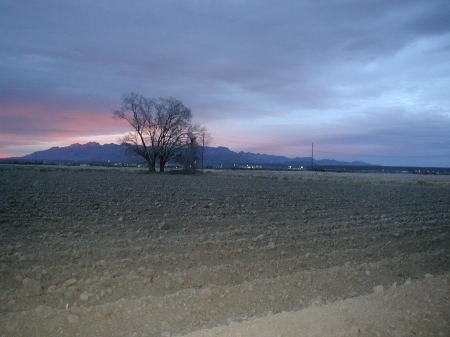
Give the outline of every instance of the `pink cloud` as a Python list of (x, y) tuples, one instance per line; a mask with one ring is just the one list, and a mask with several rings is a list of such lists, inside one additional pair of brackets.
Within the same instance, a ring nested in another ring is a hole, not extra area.
[(93, 133), (97, 134), (110, 133), (113, 131), (123, 130), (127, 127), (118, 120), (114, 119), (111, 112), (99, 111), (87, 111), (66, 109), (62, 109), (52, 106), (29, 106), (17, 104), (13, 106), (4, 106), (0, 107), (2, 114), (2, 128), (3, 132), (22, 133), (20, 132), (28, 133), (49, 134), (55, 136), (68, 134), (73, 135), (89, 134)]
[(63, 145), (67, 145), (80, 137), (88, 139), (104, 136), (104, 139), (110, 140), (119, 138), (112, 136), (122, 134), (128, 131), (127, 125), (113, 117), (112, 112), (104, 111), (64, 109), (56, 106), (28, 105), (18, 103), (0, 106), (0, 126), (1, 130), (0, 137), (0, 157), (8, 157), (26, 154), (38, 150), (46, 149), (50, 146)]

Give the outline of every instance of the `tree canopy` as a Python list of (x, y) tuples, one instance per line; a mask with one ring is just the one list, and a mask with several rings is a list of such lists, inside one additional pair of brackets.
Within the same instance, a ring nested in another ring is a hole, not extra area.
[(171, 160), (178, 158), (186, 158), (186, 156), (179, 156), (183, 151), (186, 152), (188, 148), (192, 156), (192, 144), (197, 144), (196, 138), (205, 132), (205, 128), (192, 124), (192, 111), (176, 98), (168, 98), (150, 99), (136, 93), (131, 93), (123, 96), (120, 109), (114, 111), (115, 116), (128, 122), (132, 130), (121, 141), (137, 154), (145, 159), (151, 172), (156, 172), (156, 163), (159, 163), (160, 172), (164, 172), (166, 164)]

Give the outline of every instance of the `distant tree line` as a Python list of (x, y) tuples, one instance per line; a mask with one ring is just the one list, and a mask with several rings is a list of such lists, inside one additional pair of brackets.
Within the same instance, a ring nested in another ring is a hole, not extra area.
[(175, 161), (183, 165), (184, 169), (188, 171), (195, 170), (204, 149), (205, 139), (207, 132), (205, 128), (199, 125), (194, 125), (192, 121), (192, 111), (180, 101), (174, 98), (167, 98), (151, 99), (136, 93), (130, 93), (123, 96), (120, 109), (113, 111), (116, 117), (126, 121), (130, 126), (132, 130), (122, 139), (122, 143), (135, 153), (146, 160), (150, 172), (156, 172), (156, 167), (159, 163), (159, 171), (164, 172), (168, 161)]

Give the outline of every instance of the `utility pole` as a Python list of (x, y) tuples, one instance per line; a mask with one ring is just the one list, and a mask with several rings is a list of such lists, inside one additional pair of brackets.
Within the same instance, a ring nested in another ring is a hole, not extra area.
[(312, 143), (311, 154), (311, 169), (314, 170), (314, 143)]

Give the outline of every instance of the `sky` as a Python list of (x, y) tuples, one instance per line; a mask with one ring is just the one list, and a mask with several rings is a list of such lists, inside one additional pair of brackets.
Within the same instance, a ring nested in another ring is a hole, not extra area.
[(44, 0), (34, 1), (0, 0), (0, 157), (19, 156), (51, 147), (94, 141), (105, 143), (117, 142), (128, 129), (127, 125), (113, 117), (112, 110), (119, 108), (122, 94), (136, 91), (147, 97), (175, 97), (191, 108), (195, 122), (205, 125), (211, 134), (210, 146), (226, 146), (233, 150), (301, 157), (308, 156), (313, 141), (316, 159), (359, 160), (375, 164), (450, 167), (450, 6), (447, 0), (378, 0), (275, 1), (271, 0), (163, 0), (159, 1), (143, 0), (124, 1), (112, 0)]

